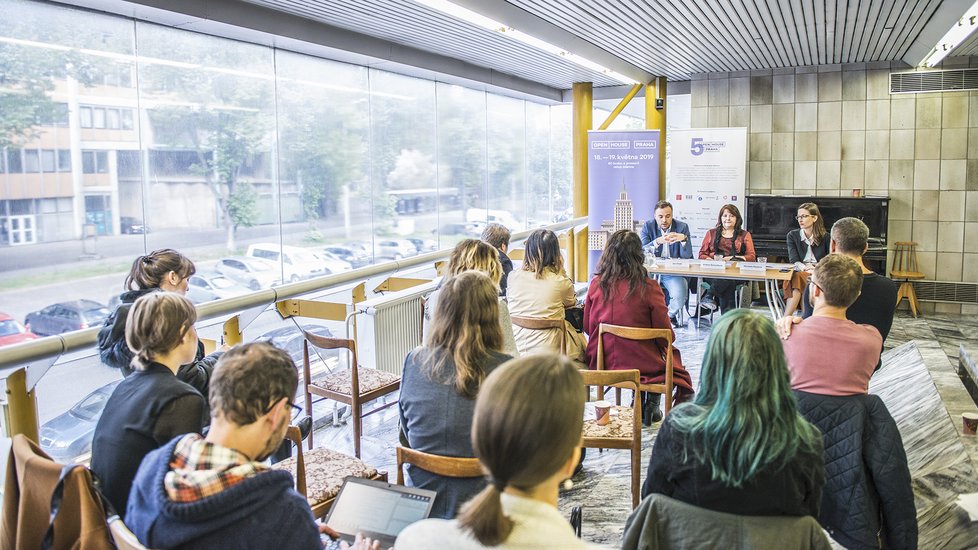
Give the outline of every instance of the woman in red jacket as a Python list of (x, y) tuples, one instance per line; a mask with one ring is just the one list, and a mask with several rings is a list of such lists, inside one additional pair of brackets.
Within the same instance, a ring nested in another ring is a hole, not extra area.
[[(756, 256), (751, 234), (742, 228), (743, 224), (743, 218), (738, 208), (732, 204), (728, 204), (721, 207), (715, 228), (709, 230), (705, 236), (699, 254), (699, 259), (731, 260), (752, 262), (756, 260)], [(735, 292), (738, 281), (722, 279), (707, 279), (711, 287), (704, 299), (705, 306), (716, 297), (722, 314), (735, 307)]]
[[(644, 328), (655, 328), (672, 330), (663, 293), (658, 283), (647, 276), (640, 237), (632, 231), (620, 230), (611, 235), (599, 261), (595, 275), (590, 284), (584, 308), (584, 330), (591, 336), (587, 344), (586, 355), (590, 369), (597, 369), (597, 332), (601, 323)], [(648, 341), (633, 341), (607, 335), (604, 344), (605, 368), (611, 370), (640, 369), (642, 383), (663, 383), (665, 379), (665, 351), (667, 344), (664, 340)], [(676, 403), (688, 400), (693, 394), (691, 378), (683, 366), (679, 350), (673, 347), (673, 362)], [(662, 413), (659, 408), (660, 394), (648, 393), (643, 396), (643, 424), (649, 425), (662, 419)]]

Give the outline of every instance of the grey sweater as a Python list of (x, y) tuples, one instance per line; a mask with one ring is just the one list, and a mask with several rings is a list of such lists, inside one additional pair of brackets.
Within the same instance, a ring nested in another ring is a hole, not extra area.
[[(454, 361), (445, 348), (434, 348), (418, 347), (407, 355), (402, 375), (399, 409), (402, 434), (411, 448), (433, 454), (456, 457), (474, 457), (470, 433), (475, 401), (457, 393), (454, 388)], [(455, 517), (459, 506), (484, 488), (486, 483), (483, 478), (471, 478), (453, 479), (437, 476), (412, 466), (408, 466), (409, 485), (439, 492), (430, 517), (450, 519)], [(427, 362), (435, 360), (443, 354), (448, 355), (444, 371), (451, 374), (443, 379), (433, 380), (428, 376)], [(484, 367), (486, 375), (512, 357), (494, 351)]]

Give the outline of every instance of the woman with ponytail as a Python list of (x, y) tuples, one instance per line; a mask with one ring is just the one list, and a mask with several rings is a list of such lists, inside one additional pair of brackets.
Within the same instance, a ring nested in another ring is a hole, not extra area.
[[(398, 550), (445, 548), (461, 550), (528, 548), (573, 550), (593, 547), (576, 537), (570, 524), (557, 510), (558, 490), (563, 481), (569, 479), (578, 463), (584, 410), (583, 382), (575, 365), (565, 357), (554, 354), (534, 354), (510, 361), (493, 371), (484, 382), (477, 398), (471, 434), (473, 449), (487, 475), (487, 487), (465, 504), (456, 520), (429, 519), (410, 525), (398, 537), (394, 548)], [(540, 391), (546, 392), (546, 398), (541, 398)]]
[(195, 327), (196, 309), (188, 299), (174, 292), (151, 292), (137, 299), (129, 312), (125, 332), (126, 343), (135, 352), (132, 364), (134, 372), (117, 386), (108, 400), (95, 430), (92, 447), (91, 469), (101, 481), (104, 494), (121, 515), (125, 512), (131, 485), (144, 456), (180, 434), (201, 432), (209, 416), (205, 398), (194, 388), (176, 377), (179, 366), (192, 362), (198, 349), (198, 340)]
[[(125, 283), (126, 291), (120, 297), (121, 303), (113, 314), (108, 317), (98, 335), (98, 345), (100, 357), (103, 363), (111, 367), (119, 368), (124, 376), (128, 377), (133, 371), (132, 363), (133, 354), (126, 342), (126, 322), (133, 303), (140, 297), (152, 292), (167, 291), (185, 295), (187, 291), (189, 278), (195, 273), (195, 266), (191, 260), (173, 249), (160, 249), (135, 259)], [(197, 389), (202, 395), (207, 396), (211, 371), (222, 352), (218, 352), (205, 356), (203, 345), (199, 343), (194, 357), (179, 369), (177, 377)]]

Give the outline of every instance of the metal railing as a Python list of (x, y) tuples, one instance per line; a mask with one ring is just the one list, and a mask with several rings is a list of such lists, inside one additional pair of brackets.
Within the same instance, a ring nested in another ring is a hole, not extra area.
[[(95, 345), (100, 326), (52, 336), (0, 348), (0, 379), (6, 383), (5, 424), (8, 438), (17, 433), (24, 433), (36, 440), (38, 427), (35, 386), (60, 357), (67, 353), (91, 349)], [(426, 265), (448, 258), (451, 248), (418, 255), (410, 258), (371, 265), (338, 274), (333, 274), (198, 305), (198, 322), (232, 315), (224, 326), (224, 341), (232, 345), (241, 341), (237, 315), (245, 311), (266, 308), (286, 299), (335, 288), (345, 284), (366, 280), (379, 275), (396, 273), (402, 270)], [(556, 232), (568, 229), (571, 242), (568, 246), (568, 254), (573, 254), (573, 242), (574, 228), (586, 223), (586, 218), (577, 218), (544, 227)], [(512, 234), (511, 242), (524, 241), (532, 229)]]

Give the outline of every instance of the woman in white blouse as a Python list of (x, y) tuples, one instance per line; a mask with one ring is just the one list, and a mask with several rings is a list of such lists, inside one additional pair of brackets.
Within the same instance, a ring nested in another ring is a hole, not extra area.
[[(464, 505), (456, 520), (427, 519), (409, 526), (396, 539), (395, 550), (442, 548), (457, 550), (508, 549), (523, 548), (568, 550), (594, 548), (576, 537), (569, 522), (557, 509), (559, 485), (572, 475), (579, 458), (584, 405), (581, 376), (572, 362), (556, 354), (539, 354), (509, 361), (493, 371), (486, 379), (477, 398), (472, 428), (473, 449), (489, 479), (489, 486)], [(548, 397), (541, 400), (539, 390), (546, 387)]]

